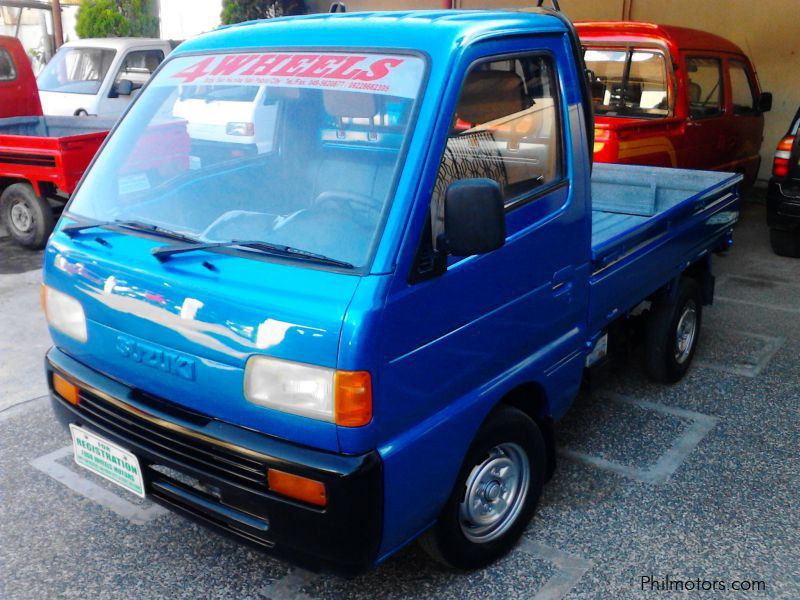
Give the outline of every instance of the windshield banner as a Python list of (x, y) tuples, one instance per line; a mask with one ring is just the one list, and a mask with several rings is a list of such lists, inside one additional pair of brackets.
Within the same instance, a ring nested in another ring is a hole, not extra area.
[(181, 57), (168, 62), (153, 84), (157, 86), (192, 85), (264, 85), (282, 87), (297, 87), (362, 92), (409, 98), (415, 97), (422, 77), (424, 63), (419, 58), (407, 56), (354, 53), (297, 53), (278, 52), (274, 53), (242, 53), (221, 55)]

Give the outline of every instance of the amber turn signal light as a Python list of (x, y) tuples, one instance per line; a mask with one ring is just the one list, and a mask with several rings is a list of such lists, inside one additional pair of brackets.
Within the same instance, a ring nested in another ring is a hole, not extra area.
[(79, 388), (57, 373), (53, 373), (52, 378), (53, 388), (58, 395), (71, 404), (75, 405), (79, 405)]
[(372, 418), (372, 390), (370, 373), (366, 371), (340, 371), (336, 370), (334, 384), (335, 392), (335, 423), (340, 426), (353, 427), (359, 427), (368, 424)]
[(270, 468), (267, 474), (269, 489), (277, 493), (317, 506), (324, 507), (327, 503), (327, 498), (326, 489), (324, 483), (308, 478), (288, 473), (278, 470)]

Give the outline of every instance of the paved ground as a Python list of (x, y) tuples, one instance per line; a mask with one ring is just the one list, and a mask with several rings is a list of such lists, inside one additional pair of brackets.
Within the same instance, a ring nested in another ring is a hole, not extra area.
[[(800, 360), (800, 260), (780, 259), (769, 252), (762, 204), (756, 199), (746, 206), (735, 249), (718, 261), (718, 302), (707, 311), (697, 364), (684, 381), (670, 388), (650, 384), (633, 359), (591, 396), (582, 396), (557, 433), (562, 456), (556, 475), (546, 488), (540, 510), (518, 548), (498, 565), (469, 575), (449, 573), (431, 565), (415, 545), (363, 577), (351, 581), (294, 569), (208, 532), (147, 502), (115, 490), (74, 465), (67, 449), (68, 437), (54, 422), (44, 400), (28, 401), (0, 412), (0, 598), (92, 597), (315, 598), (634, 598), (658, 595), (657, 587), (642, 589), (642, 578), (715, 582), (719, 597), (800, 598)], [(40, 339), (36, 272), (20, 275), (0, 275), (1, 408), (41, 394), (40, 349), (29, 351), (30, 341)], [(735, 581), (759, 587), (763, 581), (763, 591), (732, 591)], [(0, 239), (0, 257), (6, 266), (13, 257)]]

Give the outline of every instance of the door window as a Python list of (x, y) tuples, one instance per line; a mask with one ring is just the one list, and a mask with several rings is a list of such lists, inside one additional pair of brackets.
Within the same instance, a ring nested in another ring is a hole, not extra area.
[(0, 81), (10, 81), (16, 79), (16, 72), (12, 58), (6, 49), (0, 47)]
[(688, 76), (688, 88), (689, 110), (691, 118), (696, 119), (721, 115), (724, 111), (721, 61), (717, 58), (697, 57), (688, 57), (686, 61)]
[(471, 178), (490, 178), (499, 184), (507, 205), (515, 203), (561, 177), (561, 139), (555, 74), (551, 59), (544, 56), (528, 56), (481, 63), (470, 70), (462, 88), (440, 165), (432, 196), (431, 215), (434, 244), (438, 234), (443, 232), (444, 214), (444, 198), (447, 187), (455, 181)]
[(140, 89), (148, 80), (152, 74), (164, 59), (164, 53), (160, 50), (144, 50), (140, 51), (132, 51), (126, 56), (119, 70), (115, 79), (115, 87), (124, 79), (132, 82), (134, 90)]
[(745, 63), (737, 60), (728, 61), (731, 90), (732, 102), (734, 114), (750, 114), (755, 112), (756, 100), (753, 90), (753, 86), (748, 73)]

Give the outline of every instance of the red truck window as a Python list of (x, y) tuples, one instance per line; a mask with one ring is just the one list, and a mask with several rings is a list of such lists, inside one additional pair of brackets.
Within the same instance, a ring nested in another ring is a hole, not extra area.
[(621, 48), (615, 49), (587, 48), (584, 54), (585, 62), (592, 75), (591, 87), (595, 114), (607, 116), (664, 117), (669, 115), (670, 108), (669, 81), (665, 57), (659, 50)]
[(6, 49), (0, 47), (0, 81), (10, 81), (16, 79), (17, 76), (13, 61), (10, 55)]
[(690, 116), (695, 119), (721, 115), (724, 111), (722, 75), (721, 61), (717, 58), (701, 57), (687, 57), (686, 62), (689, 80), (688, 85), (688, 95)]
[(746, 66), (744, 62), (736, 60), (728, 60), (733, 110), (735, 114), (749, 114), (755, 112), (755, 96), (752, 83)]

